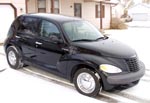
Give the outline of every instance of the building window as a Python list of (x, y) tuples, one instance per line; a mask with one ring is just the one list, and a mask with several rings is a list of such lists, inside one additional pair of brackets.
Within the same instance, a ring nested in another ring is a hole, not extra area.
[(38, 12), (46, 12), (46, 0), (38, 0)]
[(75, 3), (74, 6), (74, 16), (77, 17), (82, 17), (82, 10), (81, 3)]
[(54, 13), (59, 14), (59, 0), (54, 0)]
[(105, 16), (105, 6), (103, 4), (101, 8), (99, 4), (96, 4), (95, 9), (96, 7), (95, 13), (96, 11), (95, 15), (96, 13), (96, 18), (101, 18), (99, 17), (104, 18)]
[(51, 12), (57, 14), (59, 14), (59, 0), (51, 0)]

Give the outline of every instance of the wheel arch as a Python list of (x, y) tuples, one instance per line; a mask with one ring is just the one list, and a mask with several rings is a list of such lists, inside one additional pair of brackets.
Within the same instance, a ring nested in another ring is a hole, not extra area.
[(79, 70), (83, 68), (87, 68), (94, 72), (98, 72), (98, 70), (97, 70), (95, 65), (94, 67), (88, 64), (79, 64), (77, 65), (76, 65), (72, 68), (70, 76), (70, 82), (73, 82), (73, 80), (75, 73)]
[(22, 48), (12, 43), (8, 43), (10, 44), (5, 45), (5, 52), (6, 52), (8, 47), (13, 46), (17, 49), (17, 50), (21, 55), (22, 49)]

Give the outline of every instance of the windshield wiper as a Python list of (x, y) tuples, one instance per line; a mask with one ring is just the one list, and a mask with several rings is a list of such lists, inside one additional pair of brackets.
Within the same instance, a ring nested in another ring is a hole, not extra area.
[(94, 40), (97, 41), (101, 39), (106, 40), (104, 39), (108, 39), (108, 37), (107, 36), (101, 37), (100, 37)]
[(104, 39), (108, 39), (108, 37), (106, 36), (102, 37), (100, 37), (94, 40), (90, 39), (83, 39), (73, 40), (72, 42), (85, 41), (89, 41), (87, 42), (92, 41), (97, 41), (101, 39), (106, 40)]
[(77, 40), (73, 40), (72, 42), (84, 41), (94, 41), (96, 40), (86, 39), (79, 39)]

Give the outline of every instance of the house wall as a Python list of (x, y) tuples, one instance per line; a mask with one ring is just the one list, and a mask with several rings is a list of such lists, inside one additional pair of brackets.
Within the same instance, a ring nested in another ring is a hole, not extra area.
[[(60, 0), (60, 14), (70, 16), (74, 16), (74, 3), (81, 3), (82, 5), (82, 18), (90, 22), (96, 26), (96, 27), (100, 28), (100, 18), (95, 18), (95, 7), (96, 3), (94, 2), (84, 2), (84, 0)], [(103, 20), (104, 24), (103, 22), (103, 28), (109, 28), (110, 26), (110, 5), (108, 4), (106, 4), (105, 11), (105, 18)], [(38, 12), (37, 7), (37, 0), (28, 0), (27, 5), (28, 3), (28, 13), (33, 13)], [(51, 4), (50, 0), (45, 1), (47, 2), (46, 5), (46, 10), (47, 12), (51, 12), (51, 6), (50, 2)]]
[(110, 4), (105, 4), (105, 18), (103, 18), (103, 28), (109, 29), (108, 28), (110, 27), (111, 15), (111, 10), (110, 12), (111, 9)]
[(17, 16), (22, 14), (26, 13), (25, 0), (0, 0), (0, 3), (11, 3), (16, 7), (17, 11)]
[(95, 18), (95, 2), (84, 2), (84, 0), (73, 0), (75, 1), (71, 0), (66, 1), (68, 2), (61, 2), (61, 14), (65, 15), (74, 16), (74, 3), (81, 3), (82, 5), (82, 18), (90, 22), (96, 26), (96, 27), (100, 27), (100, 19)]
[[(96, 26), (96, 27), (100, 28), (100, 18), (95, 18), (95, 7), (96, 3), (94, 2), (84, 2), (84, 0), (69, 0), (66, 2), (62, 1), (61, 3), (61, 7), (60, 14), (71, 16), (74, 16), (74, 3), (81, 3), (82, 5), (82, 18), (90, 22)], [(103, 18), (103, 28), (109, 28), (110, 26), (110, 6), (109, 4), (105, 4), (105, 18)]]
[(74, 4), (73, 6), (74, 2), (73, 0), (68, 0), (67, 2), (61, 1), (61, 5), (60, 3), (61, 7), (60, 10), (60, 14), (71, 16), (75, 15), (74, 14)]
[(100, 28), (100, 18), (96, 18), (95, 15), (96, 17), (95, 11), (95, 7), (96, 3), (94, 2), (85, 2), (83, 5), (83, 14), (82, 12), (83, 16), (83, 19), (87, 20), (92, 23), (97, 27)]
[(27, 0), (27, 8), (28, 12), (27, 10), (28, 13), (33, 13), (37, 12), (37, 0)]
[[(27, 9), (28, 9), (27, 13), (37, 13), (38, 11), (38, 4), (37, 0), (27, 0)], [(46, 10), (47, 12), (51, 12), (51, 0), (46, 0)]]

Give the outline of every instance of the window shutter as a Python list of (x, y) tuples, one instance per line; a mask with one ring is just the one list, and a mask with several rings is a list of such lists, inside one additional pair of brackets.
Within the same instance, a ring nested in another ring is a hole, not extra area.
[(101, 10), (101, 18), (104, 18), (105, 16), (105, 5), (102, 5)]
[(98, 17), (98, 11), (99, 13), (98, 9), (98, 5), (95, 5), (95, 15), (97, 19)]

